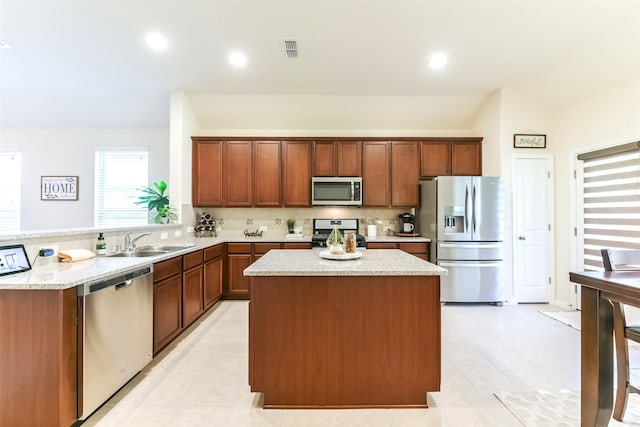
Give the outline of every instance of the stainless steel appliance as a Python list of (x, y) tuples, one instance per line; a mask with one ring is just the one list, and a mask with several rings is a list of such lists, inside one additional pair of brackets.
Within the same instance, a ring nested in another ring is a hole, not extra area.
[(344, 237), (345, 231), (354, 231), (356, 234), (356, 248), (367, 248), (366, 238), (358, 233), (359, 227), (359, 220), (354, 218), (355, 219), (313, 219), (313, 233), (311, 243), (312, 248), (321, 248), (326, 247), (326, 242), (331, 232), (336, 225)]
[(399, 229), (399, 233), (415, 233), (415, 215), (408, 213), (404, 213), (398, 216), (400, 220)]
[(362, 177), (312, 177), (312, 186), (311, 190), (312, 200), (312, 205), (317, 206), (362, 206)]
[(421, 234), (436, 243), (431, 252), (431, 261), (449, 270), (448, 275), (441, 277), (441, 302), (490, 302), (502, 306), (503, 298), (502, 276), (503, 266), (503, 224), (504, 218), (503, 195), (503, 181), (501, 177), (493, 177), (444, 176), (429, 180), (421, 181), (421, 205), (418, 215), (418, 225)]
[(146, 266), (131, 272), (121, 274), (82, 285), (78, 290), (82, 322), (82, 376), (79, 389), (79, 419), (84, 419), (90, 415), (146, 365), (150, 362), (153, 356), (153, 293), (152, 266)]

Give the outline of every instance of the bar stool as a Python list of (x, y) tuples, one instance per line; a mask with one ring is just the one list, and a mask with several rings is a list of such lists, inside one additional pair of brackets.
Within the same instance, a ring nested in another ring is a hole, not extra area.
[[(617, 384), (613, 414), (613, 418), (621, 422), (626, 409), (629, 393), (640, 393), (640, 389), (630, 384), (629, 356), (627, 339), (640, 343), (640, 324), (634, 325), (627, 325), (623, 304), (617, 302), (611, 301), (613, 307), (614, 339), (616, 352), (617, 372)], [(601, 249), (602, 260), (605, 271), (636, 270), (640, 270), (640, 250), (623, 250)]]

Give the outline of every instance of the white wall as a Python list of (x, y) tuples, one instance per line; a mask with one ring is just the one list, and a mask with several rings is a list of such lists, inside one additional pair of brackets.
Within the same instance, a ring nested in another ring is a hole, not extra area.
[(191, 136), (198, 134), (200, 126), (192, 107), (189, 99), (184, 92), (173, 92), (171, 96), (170, 131), (170, 175), (174, 190), (171, 194), (172, 201), (176, 204), (176, 207), (180, 206), (179, 213), (179, 221), (189, 225), (194, 222), (192, 206), (191, 188), (192, 176), (191, 170), (192, 152), (192, 145)]
[[(94, 189), (94, 154), (96, 149), (108, 147), (147, 147), (149, 151), (149, 181), (167, 180), (169, 176), (168, 129), (134, 130), (25, 130), (3, 129), (0, 132), (0, 150), (5, 151), (17, 150), (22, 153), (21, 231), (70, 229), (93, 227)], [(40, 201), (40, 177), (45, 175), (79, 176), (79, 201)]]
[(483, 136), (482, 169), (483, 175), (492, 176), (498, 176), (502, 175), (502, 165), (501, 161), (502, 157), (502, 139), (501, 128), (502, 116), (501, 111), (502, 99), (500, 91), (494, 91), (487, 99), (478, 113), (472, 125), (472, 129), (479, 135)]
[[(513, 149), (513, 135), (519, 133), (534, 133), (547, 134), (547, 148), (552, 140), (552, 136), (549, 130), (551, 121), (551, 113), (512, 89), (501, 89), (500, 128), (501, 135), (500, 170), (505, 182), (505, 276), (512, 279), (514, 274), (513, 267), (513, 175), (512, 164), (514, 155), (531, 153), (540, 154), (549, 153), (549, 148), (543, 149)], [(512, 280), (507, 291), (507, 298), (515, 298), (515, 284)], [(487, 155), (493, 155), (490, 151)]]
[(573, 106), (562, 110), (553, 116), (553, 140), (549, 141), (556, 157), (556, 275), (557, 291), (556, 296), (559, 301), (566, 302), (570, 301), (573, 288), (568, 279), (568, 272), (575, 268), (575, 255), (571, 248), (574, 241), (573, 230), (575, 218), (571, 216), (571, 199), (576, 197), (570, 190), (574, 184), (571, 159), (576, 150), (584, 151), (588, 149), (624, 142), (640, 140), (640, 76), (630, 81)]

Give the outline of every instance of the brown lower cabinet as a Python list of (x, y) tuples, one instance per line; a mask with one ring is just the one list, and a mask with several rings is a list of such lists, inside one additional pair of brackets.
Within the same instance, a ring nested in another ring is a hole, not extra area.
[(153, 303), (154, 307), (154, 331), (153, 346), (155, 354), (175, 338), (182, 330), (182, 257), (177, 257), (154, 264), (154, 299)]
[(189, 326), (217, 301), (222, 297), (222, 286), (224, 243), (215, 246), (159, 262), (154, 265), (154, 354), (156, 354)]
[(249, 299), (250, 293), (249, 294), (250, 279), (244, 276), (243, 271), (255, 261), (272, 249), (311, 249), (311, 243), (295, 242), (277, 243), (228, 243), (227, 246), (227, 284), (225, 294), (225, 299)]
[(204, 275), (203, 292), (203, 302), (205, 311), (221, 298), (223, 291), (222, 285), (223, 283), (223, 266), (224, 244), (222, 244), (204, 249), (204, 260), (203, 271)]
[(367, 249), (399, 249), (425, 260), (429, 261), (430, 251), (429, 253), (430, 246), (430, 242), (371, 242), (367, 244)]
[(204, 311), (203, 298), (203, 250), (190, 253), (183, 256), (183, 293), (182, 316), (182, 325), (184, 329), (194, 322)]

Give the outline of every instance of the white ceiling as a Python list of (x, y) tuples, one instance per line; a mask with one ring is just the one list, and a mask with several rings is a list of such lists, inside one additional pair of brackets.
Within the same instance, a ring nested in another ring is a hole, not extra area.
[[(442, 122), (459, 107), (469, 116), (493, 90), (510, 87), (551, 109), (561, 108), (640, 74), (640, 0), (560, 1), (478, 1), (303, 1), (146, 1), (0, 1), (0, 39), (13, 47), (0, 50), (0, 128), (135, 128), (168, 127), (170, 91), (184, 91), (192, 96), (201, 122), (207, 124), (222, 110), (206, 107), (213, 95), (274, 95), (371, 96), (378, 101), (382, 97), (431, 97), (447, 107), (440, 112)], [(163, 32), (171, 43), (167, 52), (152, 52), (142, 42), (147, 31)], [(429, 54), (443, 50), (450, 56), (447, 69), (435, 73), (425, 65)], [(232, 69), (226, 59), (233, 49), (245, 50), (250, 60), (245, 70)], [(298, 40), (300, 58), (286, 59), (279, 44), (282, 37)]]

